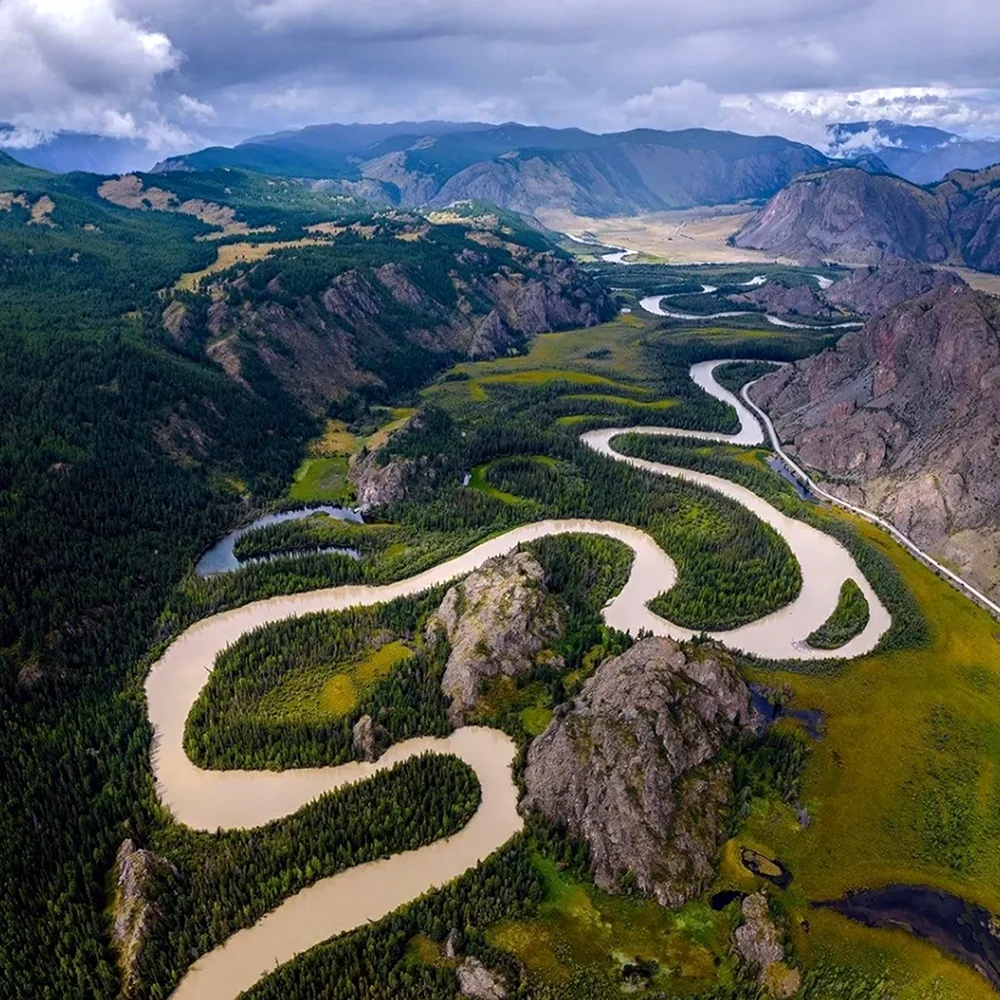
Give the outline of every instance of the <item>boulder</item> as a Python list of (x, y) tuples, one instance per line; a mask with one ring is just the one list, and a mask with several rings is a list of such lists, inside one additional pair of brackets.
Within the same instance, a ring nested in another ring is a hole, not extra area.
[(507, 995), (502, 978), (473, 957), (468, 957), (457, 968), (460, 996), (470, 998), (474, 1000), (505, 1000)]

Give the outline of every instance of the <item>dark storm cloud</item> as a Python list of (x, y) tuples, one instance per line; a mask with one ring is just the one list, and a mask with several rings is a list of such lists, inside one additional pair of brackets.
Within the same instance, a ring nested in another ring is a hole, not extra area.
[(1000, 132), (1000, 114), (994, 100), (1000, 84), (1000, 5), (994, 0), (955, 0), (946, 7), (924, 0), (608, 0), (506, 0), (502, 3), (461, 0), (214, 0), (4, 0), (0, 7), (0, 116), (29, 128), (74, 127), (142, 135), (163, 147), (197, 141), (216, 123), (252, 132), (320, 121), (413, 118), (514, 119), (605, 130), (647, 125), (669, 128), (698, 124), (757, 132), (776, 131), (819, 142), (828, 120), (881, 116), (937, 124), (975, 134)]

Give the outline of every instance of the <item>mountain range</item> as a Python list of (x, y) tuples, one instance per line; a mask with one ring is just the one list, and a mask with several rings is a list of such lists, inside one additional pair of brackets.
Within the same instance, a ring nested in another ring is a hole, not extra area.
[(894, 173), (917, 184), (931, 184), (955, 169), (976, 170), (1000, 161), (1000, 139), (968, 139), (954, 133), (933, 127), (906, 125), (884, 120), (833, 124), (827, 128), (830, 155), (851, 157), (869, 155), (876, 156)]
[(756, 137), (699, 129), (668, 132), (646, 129), (600, 135), (573, 128), (557, 129), (509, 123), (499, 126), (428, 122), (375, 126), (321, 126), (254, 139), (230, 149), (219, 147), (162, 161), (157, 171), (200, 170), (212, 167), (235, 167), (311, 179), (329, 188), (405, 207), (421, 205), (441, 206), (465, 199), (483, 200), (529, 215), (541, 209), (561, 208), (592, 215), (625, 214), (767, 198), (802, 171), (826, 167), (832, 161), (811, 147), (774, 136)]

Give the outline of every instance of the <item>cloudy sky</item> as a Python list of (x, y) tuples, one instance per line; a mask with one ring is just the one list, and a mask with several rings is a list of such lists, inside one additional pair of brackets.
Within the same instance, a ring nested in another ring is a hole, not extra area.
[(940, 126), (971, 136), (1000, 135), (1000, 7), (995, 0), (654, 0), (178, 0), (0, 0), (0, 121), (12, 122), (25, 145), (54, 130), (71, 129), (139, 139), (161, 153), (308, 123), (413, 119), (508, 120), (609, 131), (642, 126), (673, 128), (701, 125), (755, 133), (777, 133), (820, 144), (826, 122), (878, 117)]

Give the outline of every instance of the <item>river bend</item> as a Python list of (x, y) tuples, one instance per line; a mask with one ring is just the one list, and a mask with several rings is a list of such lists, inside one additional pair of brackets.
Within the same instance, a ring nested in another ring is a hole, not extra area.
[[(483, 793), (480, 807), (462, 831), (423, 847), (359, 866), (320, 881), (289, 898), (255, 924), (195, 961), (173, 995), (176, 1000), (231, 1000), (276, 967), (323, 940), (373, 921), (470, 869), (508, 841), (522, 826), (511, 769), (516, 747), (505, 733), (481, 727), (465, 727), (446, 738), (417, 738), (391, 747), (377, 762), (283, 771), (207, 771), (194, 766), (183, 750), (184, 725), (221, 652), (247, 632), (267, 624), (302, 615), (385, 602), (455, 580), (520, 544), (555, 534), (586, 533), (618, 539), (634, 551), (634, 560), (626, 586), (602, 611), (607, 624), (635, 633), (640, 629), (683, 641), (693, 633), (651, 613), (646, 602), (672, 587), (678, 575), (674, 563), (645, 532), (625, 524), (587, 519), (564, 519), (526, 524), (411, 578), (384, 586), (343, 586), (258, 601), (199, 621), (183, 632), (152, 667), (144, 685), (153, 732), (152, 763), (158, 796), (178, 821), (197, 829), (250, 828), (290, 814), (322, 795), (428, 751), (458, 756), (476, 772)], [(836, 653), (849, 658), (871, 651), (891, 623), (890, 616), (845, 548), (832, 537), (787, 516), (744, 487), (718, 477), (621, 455), (614, 448), (614, 437), (630, 432), (691, 437), (747, 445), (763, 444), (765, 435), (754, 413), (713, 379), (716, 361), (693, 366), (691, 376), (698, 385), (736, 410), (741, 426), (734, 436), (651, 427), (596, 430), (581, 435), (584, 443), (600, 453), (653, 474), (677, 477), (716, 491), (747, 507), (784, 537), (801, 566), (803, 585), (797, 600), (754, 623), (712, 636), (725, 644), (767, 658), (821, 659), (831, 654), (806, 647), (804, 639), (834, 611), (844, 579), (856, 580), (872, 610), (867, 628)]]

